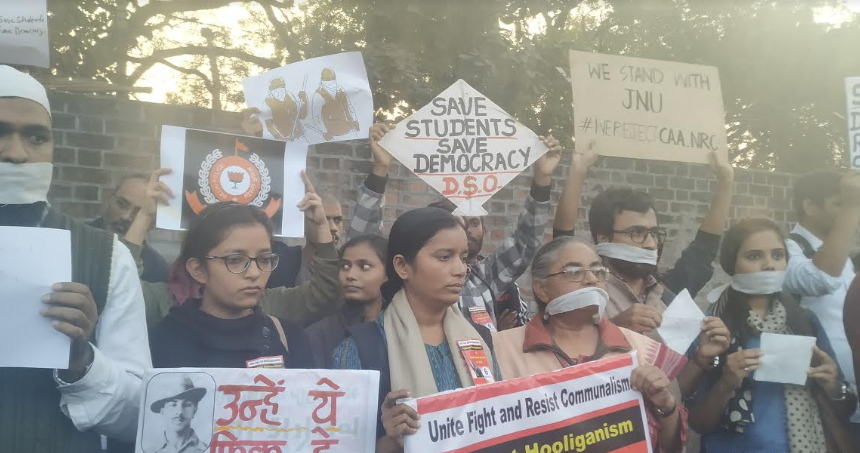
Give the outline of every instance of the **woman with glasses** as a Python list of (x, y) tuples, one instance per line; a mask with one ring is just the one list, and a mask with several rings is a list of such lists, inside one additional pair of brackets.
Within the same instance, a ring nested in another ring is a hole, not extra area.
[[(319, 268), (312, 281), (295, 288), (265, 289), (271, 272), (278, 266), (279, 256), (272, 251), (272, 222), (261, 209), (254, 206), (225, 203), (209, 206), (192, 224), (186, 234), (178, 262), (182, 263), (188, 278), (199, 285), (199, 291), (178, 306), (167, 284), (144, 284), (144, 293), (148, 308), (155, 307), (159, 310), (172, 306), (167, 315), (149, 332), (154, 367), (206, 367), (237, 368), (256, 367), (313, 368), (313, 362), (307, 338), (299, 323), (328, 314), (322, 310), (316, 313), (309, 307), (324, 308), (333, 307), (338, 299), (328, 299), (319, 286), (331, 285), (339, 292), (336, 254), (320, 199), (303, 173), (307, 193), (298, 208), (305, 212), (306, 222), (316, 228), (306, 228), (307, 239), (315, 243)], [(279, 319), (269, 315), (269, 309), (275, 305), (295, 308), (295, 313)]]
[[(712, 292), (708, 298), (714, 302), (710, 311), (724, 320), (731, 332), (732, 340), (720, 366), (708, 374), (689, 403), (691, 425), (702, 435), (701, 452), (790, 452), (858, 451), (856, 445), (852, 445), (847, 421), (857, 402), (833, 358), (834, 354), (826, 333), (815, 315), (800, 306), (792, 296), (782, 291), (788, 258), (785, 235), (777, 224), (767, 219), (745, 219), (726, 231), (720, 252), (720, 265), (732, 279), (731, 283)], [(805, 386), (753, 380), (753, 375), (769, 352), (760, 348), (762, 333), (817, 337)]]
[[(302, 326), (307, 326), (335, 311), (342, 298), (341, 288), (338, 281), (339, 259), (330, 231), (327, 227), (324, 210), (312, 184), (303, 171), (301, 176), (305, 185), (305, 196), (298, 207), (305, 211), (306, 227), (306, 240), (316, 245), (314, 258), (319, 270), (309, 282), (294, 288), (279, 288), (269, 289), (262, 293), (259, 303), (263, 311)], [(147, 324), (152, 327), (162, 320), (172, 308), (189, 300), (201, 298), (202, 283), (190, 274), (181, 256), (171, 267), (171, 277), (168, 284), (141, 282), (145, 301)], [(154, 171), (147, 186), (148, 203), (141, 208), (123, 240), (134, 256), (139, 257), (141, 247), (155, 217), (158, 203), (169, 204), (174, 196), (169, 188), (157, 178), (170, 172), (169, 168)], [(198, 234), (204, 233), (219, 232), (218, 227), (204, 220), (217, 211), (208, 209), (197, 217)], [(242, 261), (234, 264), (233, 269), (240, 269), (246, 264)], [(190, 229), (185, 236), (186, 243), (192, 238)], [(222, 259), (220, 264), (224, 267), (228, 263)], [(138, 260), (139, 272), (142, 263)]]
[(647, 406), (648, 425), (654, 452), (681, 452), (686, 442), (686, 413), (669, 388), (685, 364), (683, 356), (644, 336), (617, 326), (602, 316), (608, 300), (605, 284), (609, 271), (605, 268), (597, 254), (587, 245), (565, 235), (540, 247), (532, 264), (532, 282), (535, 299), (539, 306), (539, 313), (528, 325), (493, 334), (493, 343), (502, 375), (508, 379), (557, 370), (600, 359), (637, 351), (640, 365), (634, 370), (631, 380), (633, 387), (642, 392)]

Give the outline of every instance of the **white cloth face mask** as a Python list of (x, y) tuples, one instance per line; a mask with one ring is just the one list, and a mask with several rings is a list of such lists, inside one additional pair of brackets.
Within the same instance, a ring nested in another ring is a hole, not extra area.
[(765, 271), (737, 274), (734, 275), (730, 286), (737, 291), (746, 294), (761, 295), (774, 294), (782, 291), (786, 271)]
[(657, 250), (650, 250), (639, 247), (618, 243), (607, 242), (595, 245), (595, 250), (598, 255), (605, 257), (617, 259), (633, 263), (656, 265), (658, 260), (658, 254)]
[(605, 309), (609, 299), (608, 293), (603, 289), (595, 287), (587, 287), (559, 296), (548, 303), (545, 309), (545, 318), (555, 315), (569, 312), (591, 306), (598, 306), (598, 313), (595, 320), (595, 324), (604, 315)]
[(5, 162), (0, 162), (0, 205), (10, 204), (15, 205), (29, 204), (46, 201), (53, 175), (53, 165), (49, 163), (29, 163), (17, 164)]

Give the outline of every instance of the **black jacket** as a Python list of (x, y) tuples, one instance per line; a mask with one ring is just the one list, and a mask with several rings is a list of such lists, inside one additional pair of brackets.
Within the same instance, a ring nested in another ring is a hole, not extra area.
[(200, 310), (201, 300), (191, 299), (181, 305), (174, 307), (162, 321), (152, 328), (150, 335), (150, 344), (154, 368), (194, 367), (207, 368), (246, 368), (246, 361), (263, 357), (283, 355), (285, 368), (300, 369), (314, 368), (306, 334), (301, 327), (279, 319), (286, 335), (289, 352), (285, 351), (273, 321), (258, 308), (249, 316), (238, 319), (219, 319)]

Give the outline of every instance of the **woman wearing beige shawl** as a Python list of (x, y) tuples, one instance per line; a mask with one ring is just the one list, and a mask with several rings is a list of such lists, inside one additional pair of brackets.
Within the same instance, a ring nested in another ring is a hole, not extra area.
[[(380, 401), (381, 405), (376, 452), (397, 452), (402, 450), (404, 434), (414, 434), (418, 427), (418, 413), (403, 404), (397, 404), (397, 399), (417, 397), (493, 381), (499, 376), (489, 343), (489, 332), (481, 326), (473, 326), (456, 306), (467, 272), (468, 241), (463, 226), (452, 214), (437, 208), (423, 208), (408, 212), (396, 220), (390, 233), (386, 268), (388, 279), (382, 291), (388, 305), (375, 323), (365, 323), (353, 329), (350, 337), (338, 346), (334, 353), (334, 367), (341, 369), (374, 369), (380, 371)], [(462, 352), (466, 341), (471, 343), (475, 355), (468, 363)]]

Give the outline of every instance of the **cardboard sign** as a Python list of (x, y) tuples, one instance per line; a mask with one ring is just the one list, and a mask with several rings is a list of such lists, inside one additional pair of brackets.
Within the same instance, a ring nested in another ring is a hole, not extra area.
[(635, 355), (622, 355), (548, 373), (449, 392), (406, 401), (421, 414), (421, 424), (417, 434), (404, 437), (406, 453), (480, 452), (485, 453), (512, 452), (652, 452), (642, 395), (632, 388), (630, 376), (637, 363)]
[(263, 134), (265, 138), (289, 141), (298, 140), (309, 144), (356, 139), (366, 139), (373, 122), (373, 101), (365, 66), (360, 52), (348, 52), (298, 62), (242, 80), (247, 106), (261, 109), (259, 117), (263, 125)]
[(646, 159), (700, 163), (709, 163), (708, 156), (712, 149), (727, 155), (727, 143), (723, 102), (718, 71), (713, 67), (586, 52), (570, 51), (571, 78), (573, 90), (575, 136), (586, 143), (595, 139), (601, 155)]
[(495, 104), (462, 80), (458, 80), (426, 106), (400, 123), (379, 142), (383, 147), (429, 185), (457, 205), (456, 215), (481, 216), (488, 214), (482, 207), (494, 194), (549, 150), (538, 137)]
[(308, 144), (301, 142), (287, 143), (253, 137), (168, 126), (163, 126), (161, 139), (161, 166), (173, 169), (172, 173), (160, 178), (177, 196), (171, 204), (158, 206), (157, 227), (174, 230), (186, 229), (192, 219), (201, 214), (207, 206), (225, 202), (234, 202), (253, 205), (263, 209), (275, 225), (275, 236), (302, 237), (304, 233), (304, 216), (296, 207), (304, 196), (304, 186), (299, 173), (305, 169)]
[(847, 114), (849, 139), (848, 144), (851, 168), (860, 168), (860, 77), (846, 78)]
[(52, 292), (52, 284), (72, 281), (71, 235), (69, 231), (46, 228), (5, 227), (0, 227), (0, 256), (7, 258), (0, 261), (0, 309), (3, 314), (0, 318), (0, 341), (4, 346), (0, 355), (0, 367), (68, 369), (71, 342), (69, 337), (53, 328), (51, 319), (41, 316), (40, 310), (46, 306), (41, 301), (41, 297)]
[(46, 0), (0, 0), (0, 64), (13, 64), (37, 66), (46, 68), (50, 67), (48, 20)]
[(375, 450), (379, 373), (375, 371), (232, 369), (149, 369), (144, 377), (136, 449), (136, 453), (151, 453), (180, 450), (175, 445), (185, 446), (182, 452), (264, 452), (268, 453), (315, 452), (349, 453)]

